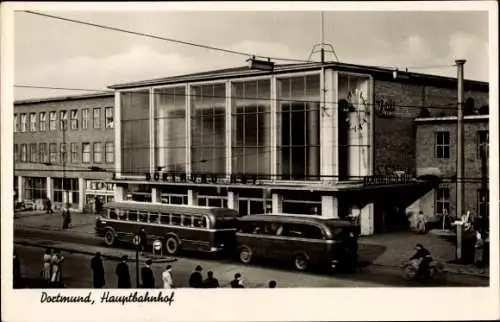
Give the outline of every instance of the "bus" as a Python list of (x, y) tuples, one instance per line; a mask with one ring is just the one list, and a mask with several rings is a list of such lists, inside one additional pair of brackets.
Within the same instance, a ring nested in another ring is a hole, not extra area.
[(331, 269), (347, 269), (354, 268), (357, 264), (357, 241), (360, 231), (358, 225), (349, 221), (338, 219), (325, 219), (306, 215), (284, 214), (263, 214), (240, 217), (238, 221), (238, 229), (236, 233), (236, 243), (239, 260), (245, 264), (249, 264), (256, 258), (289, 262), (299, 271), (304, 271), (316, 266)]
[(234, 251), (234, 241), (238, 212), (232, 209), (222, 208), (165, 204), (130, 201), (122, 202), (111, 202), (104, 205), (101, 212), (96, 219), (95, 231), (98, 236), (103, 237), (106, 245), (111, 246), (118, 242), (132, 243), (134, 237), (140, 230), (144, 228), (148, 246), (156, 240), (161, 240), (163, 248), (167, 254), (174, 255), (182, 250), (215, 253), (223, 253)]

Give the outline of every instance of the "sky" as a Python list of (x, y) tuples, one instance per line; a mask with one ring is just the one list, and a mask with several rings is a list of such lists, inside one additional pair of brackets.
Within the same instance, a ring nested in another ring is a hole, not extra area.
[[(76, 24), (17, 11), (14, 15), (14, 82), (18, 85), (26, 85), (104, 90), (109, 85), (229, 67), (243, 66), (247, 57), (213, 51)], [(455, 59), (466, 59), (465, 78), (488, 82), (489, 56), (488, 12), (484, 11), (362, 11), (326, 11), (324, 15), (325, 42), (331, 44), (341, 62), (368, 65), (397, 67), (411, 71), (456, 77), (456, 68), (451, 66)], [(63, 11), (42, 11), (50, 14), (140, 32), (259, 55), (308, 60), (313, 46), (321, 40), (321, 15), (319, 11), (166, 11), (135, 12)], [(38, 98), (74, 94), (84, 94), (85, 92), (15, 88), (15, 99)], [(334, 60), (333, 56), (327, 52), (327, 59)], [(425, 68), (436, 65), (440, 68)], [(320, 59), (316, 54), (313, 59)]]

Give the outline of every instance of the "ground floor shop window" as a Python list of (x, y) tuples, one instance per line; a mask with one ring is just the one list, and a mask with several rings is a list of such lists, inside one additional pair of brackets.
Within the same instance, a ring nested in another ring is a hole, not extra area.
[(24, 178), (24, 194), (23, 198), (26, 200), (33, 200), (42, 199), (46, 197), (46, 178), (36, 177), (28, 177)]
[(227, 208), (228, 202), (227, 197), (217, 196), (199, 196), (198, 200), (198, 204), (199, 206), (218, 207)]
[(255, 214), (263, 214), (271, 211), (271, 200), (267, 201), (266, 203), (264, 199), (250, 198), (241, 198), (240, 196), (239, 203), (239, 210), (240, 216), (243, 216)]
[(188, 199), (187, 195), (179, 194), (161, 194), (161, 203), (172, 204), (187, 205), (188, 203)]
[(284, 200), (282, 205), (283, 213), (292, 214), (315, 215), (321, 215), (321, 202), (310, 201), (298, 200)]
[(63, 181), (63, 178), (53, 178), (53, 194), (54, 194), (53, 198), (54, 203), (63, 203), (63, 197), (64, 191), (67, 191), (70, 205), (73, 208), (78, 206), (79, 200), (79, 191), (78, 178), (65, 178)]

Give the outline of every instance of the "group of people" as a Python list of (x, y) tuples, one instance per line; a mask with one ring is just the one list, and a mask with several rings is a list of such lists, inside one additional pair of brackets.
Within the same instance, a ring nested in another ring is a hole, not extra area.
[(44, 282), (47, 287), (63, 287), (63, 276), (62, 265), (64, 258), (61, 254), (59, 249), (55, 249), (47, 248), (43, 257), (43, 265), (41, 274)]
[[(207, 278), (203, 279), (202, 273), (203, 269), (199, 264), (195, 269), (195, 270), (191, 275), (189, 279), (189, 286), (193, 288), (219, 288), (220, 286), (219, 281), (214, 277), (214, 273), (211, 271), (207, 271)], [(236, 273), (233, 280), (230, 283), (231, 288), (244, 288), (242, 276), (240, 273)], [(268, 284), (269, 288), (276, 288), (277, 284), (276, 280), (271, 280)]]

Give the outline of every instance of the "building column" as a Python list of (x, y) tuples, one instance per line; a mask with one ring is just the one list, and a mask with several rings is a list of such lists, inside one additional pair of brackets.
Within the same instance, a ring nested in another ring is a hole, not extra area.
[(270, 98), (271, 96), (270, 105), (270, 114), (267, 118), (264, 113), (264, 117), (266, 122), (265, 126), (269, 126), (270, 132), (270, 150), (268, 154), (270, 158), (271, 166), (270, 172), (271, 174), (271, 178), (273, 181), (282, 179), (281, 176), (282, 173), (280, 165), (280, 151), (278, 151), (278, 147), (281, 146), (281, 121), (280, 117), (281, 115), (279, 112), (281, 108), (278, 102), (279, 84), (275, 76), (271, 76), (271, 81)]
[(191, 126), (192, 102), (193, 98), (191, 96), (191, 87), (188, 83), (185, 87), (185, 94), (186, 92), (185, 101), (186, 105), (185, 122), (186, 125), (185, 140), (186, 147), (185, 152), (185, 170), (186, 178), (189, 180), (191, 176), (191, 167), (192, 169), (191, 160), (191, 142), (192, 144), (191, 135)]
[(86, 180), (82, 178), (78, 178), (79, 199), (78, 202), (78, 211), (83, 213), (85, 204), (86, 197), (85, 199), (86, 193)]
[(53, 180), (51, 177), (47, 177), (46, 180), (46, 196), (51, 202), (53, 205)]
[(362, 236), (366, 236), (373, 235), (374, 233), (374, 203), (370, 203), (366, 205), (361, 209), (360, 220), (360, 228), (361, 232), (360, 232)]
[(322, 105), (320, 113), (320, 161), (320, 174), (323, 181), (336, 181), (338, 178), (338, 126), (337, 107), (336, 103), (338, 98), (337, 92), (338, 74), (330, 69), (322, 69), (322, 73), (320, 78), (321, 82), (321, 93), (326, 93), (321, 97)]
[(326, 195), (327, 196), (323, 195), (322, 198), (321, 213), (321, 217), (327, 218), (330, 219), (337, 219), (339, 218), (338, 211), (338, 201), (337, 197)]
[(228, 207), (229, 209), (233, 209), (239, 211), (239, 196), (237, 192), (232, 191), (228, 191)]
[(155, 104), (154, 89), (150, 87), (149, 92), (149, 141), (150, 167), (150, 171), (149, 171), (152, 175), (156, 172), (157, 168), (155, 155), (156, 149), (156, 143), (155, 136), (156, 132), (155, 127), (155, 112), (154, 114)]
[(283, 196), (280, 194), (279, 194), (276, 193), (272, 194), (272, 213), (274, 214), (278, 214), (283, 213)]
[(151, 190), (152, 199), (152, 203), (161, 203), (161, 189), (153, 187)]
[(225, 110), (225, 139), (226, 137), (225, 146), (225, 174), (226, 180), (229, 180), (232, 173), (232, 145), (233, 141), (232, 132), (232, 113), (234, 108), (233, 105), (234, 101), (232, 99), (232, 85), (230, 81), (226, 81), (225, 86), (226, 95)]
[(125, 191), (124, 187), (119, 185), (115, 185), (114, 192), (114, 201), (119, 202), (123, 201), (125, 199), (124, 197)]
[(24, 193), (24, 177), (22, 176), (18, 176), (17, 181), (18, 179), (18, 202), (19, 202), (23, 201)]
[(189, 190), (188, 191), (188, 205), (194, 206), (198, 206), (198, 192), (191, 189)]

